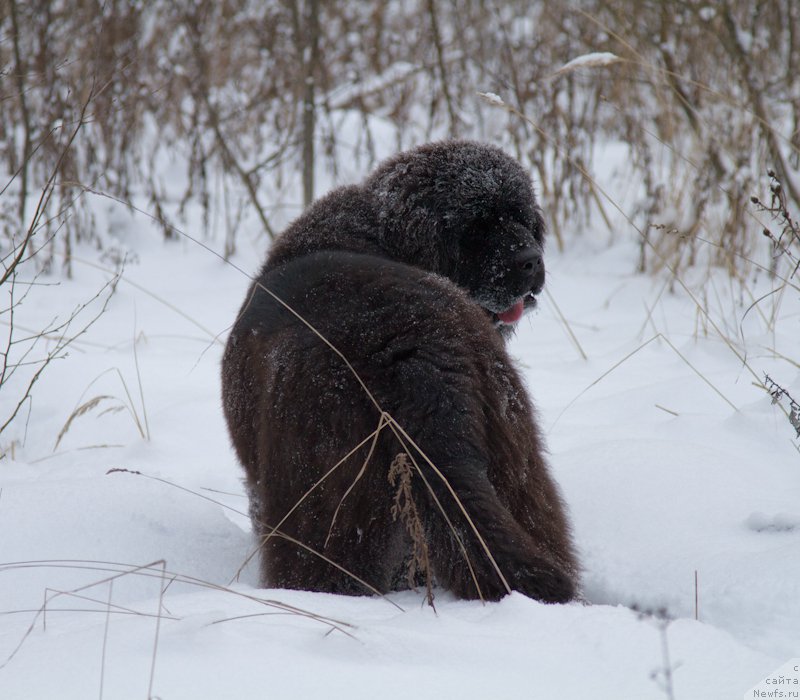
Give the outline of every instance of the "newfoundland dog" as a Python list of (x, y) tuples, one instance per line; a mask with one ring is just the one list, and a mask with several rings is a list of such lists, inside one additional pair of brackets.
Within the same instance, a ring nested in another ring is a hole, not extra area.
[(546, 464), (542, 438), (524, 385), (503, 344), (524, 312), (533, 307), (544, 284), (543, 225), (529, 177), (516, 161), (496, 147), (469, 141), (443, 141), (405, 151), (384, 162), (360, 185), (341, 187), (314, 203), (277, 239), (247, 295), (228, 340), (222, 366), (223, 409), (236, 452), (245, 469), (253, 524), (260, 541), (264, 585), (359, 595), (436, 584), (463, 598), (497, 599), (513, 590), (545, 602), (566, 602), (577, 596), (578, 567), (562, 500)]

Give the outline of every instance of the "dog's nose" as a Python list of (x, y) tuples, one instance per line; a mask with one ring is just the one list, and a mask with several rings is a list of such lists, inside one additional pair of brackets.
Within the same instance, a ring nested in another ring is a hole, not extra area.
[(531, 290), (535, 294), (541, 291), (544, 285), (545, 271), (541, 249), (537, 246), (531, 246), (518, 252), (515, 258), (515, 263), (517, 274), (523, 279), (526, 290)]
[(517, 268), (532, 275), (543, 263), (541, 252), (537, 247), (530, 247), (521, 250), (516, 257)]

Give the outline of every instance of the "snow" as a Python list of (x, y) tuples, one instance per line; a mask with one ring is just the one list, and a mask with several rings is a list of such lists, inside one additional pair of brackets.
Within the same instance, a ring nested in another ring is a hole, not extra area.
[[(0, 470), (0, 698), (218, 698), (222, 697), (433, 698), (661, 698), (692, 699), (737, 699), (800, 652), (800, 460), (792, 427), (727, 344), (738, 344), (757, 373), (767, 372), (798, 398), (800, 386), (796, 355), (800, 301), (795, 290), (765, 298), (763, 309), (778, 320), (768, 330), (751, 311), (739, 337), (738, 324), (751, 302), (724, 295), (725, 277), (711, 277), (712, 316), (721, 328), (733, 328), (725, 341), (703, 326), (702, 315), (684, 291), (664, 291), (664, 281), (632, 274), (639, 245), (633, 235), (607, 244), (605, 229), (572, 237), (565, 253), (547, 250), (548, 289), (588, 358), (582, 359), (552, 303), (544, 296), (538, 311), (524, 318), (510, 347), (530, 386), (550, 448), (552, 467), (569, 507), (581, 555), (586, 602), (550, 607), (514, 594), (497, 603), (463, 602), (439, 590), (434, 610), (424, 604), (424, 593), (405, 592), (380, 599), (259, 589), (252, 553), (246, 497), (221, 414), (218, 377), (222, 343), (248, 286), (248, 277), (191, 241), (164, 242), (147, 219), (117, 214), (114, 236), (136, 252), (103, 317), (37, 383), (29, 416), (1, 436), (6, 454)], [(75, 279), (39, 278), (59, 286), (35, 286), (15, 318), (22, 328), (39, 328), (93, 295), (109, 278), (94, 250), (76, 250)], [(253, 273), (264, 255), (264, 240), (242, 238), (234, 264)], [(54, 452), (55, 442), (76, 407), (101, 394), (113, 397), (73, 419)], [(772, 287), (763, 275), (750, 284), (756, 300)], [(11, 384), (0, 395), (0, 409), (6, 415), (17, 387)], [(150, 440), (141, 437), (134, 415), (149, 426)]]
[(564, 73), (580, 68), (587, 68), (610, 65), (622, 60), (619, 56), (610, 52), (592, 52), (573, 58), (556, 71), (555, 76)]
[(699, 9), (698, 13), (701, 19), (707, 22), (711, 21), (716, 15), (716, 8), (712, 6), (704, 6)]
[(503, 100), (500, 96), (495, 93), (491, 92), (477, 92), (478, 96), (485, 100), (487, 103), (492, 105), (501, 106), (505, 104)]

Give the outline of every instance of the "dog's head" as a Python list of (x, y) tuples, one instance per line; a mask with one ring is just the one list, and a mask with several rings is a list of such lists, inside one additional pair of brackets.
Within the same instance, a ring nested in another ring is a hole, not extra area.
[(487, 311), (502, 332), (511, 328), (527, 309), (535, 305), (535, 296), (543, 289), (545, 276), (543, 253), (544, 224), (536, 203), (530, 179), (520, 164), (497, 147), (469, 141), (444, 141), (423, 146), (400, 154), (382, 164), (366, 181), (365, 188), (376, 198), (381, 230), (382, 246), (391, 257), (446, 276), (465, 289), (476, 302)]

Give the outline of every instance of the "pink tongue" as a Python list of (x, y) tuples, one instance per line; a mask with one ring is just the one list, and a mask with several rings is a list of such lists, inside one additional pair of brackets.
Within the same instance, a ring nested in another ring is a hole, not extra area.
[(522, 316), (524, 306), (522, 300), (520, 300), (511, 307), (503, 312), (497, 313), (498, 318), (504, 323), (509, 324), (517, 322)]

